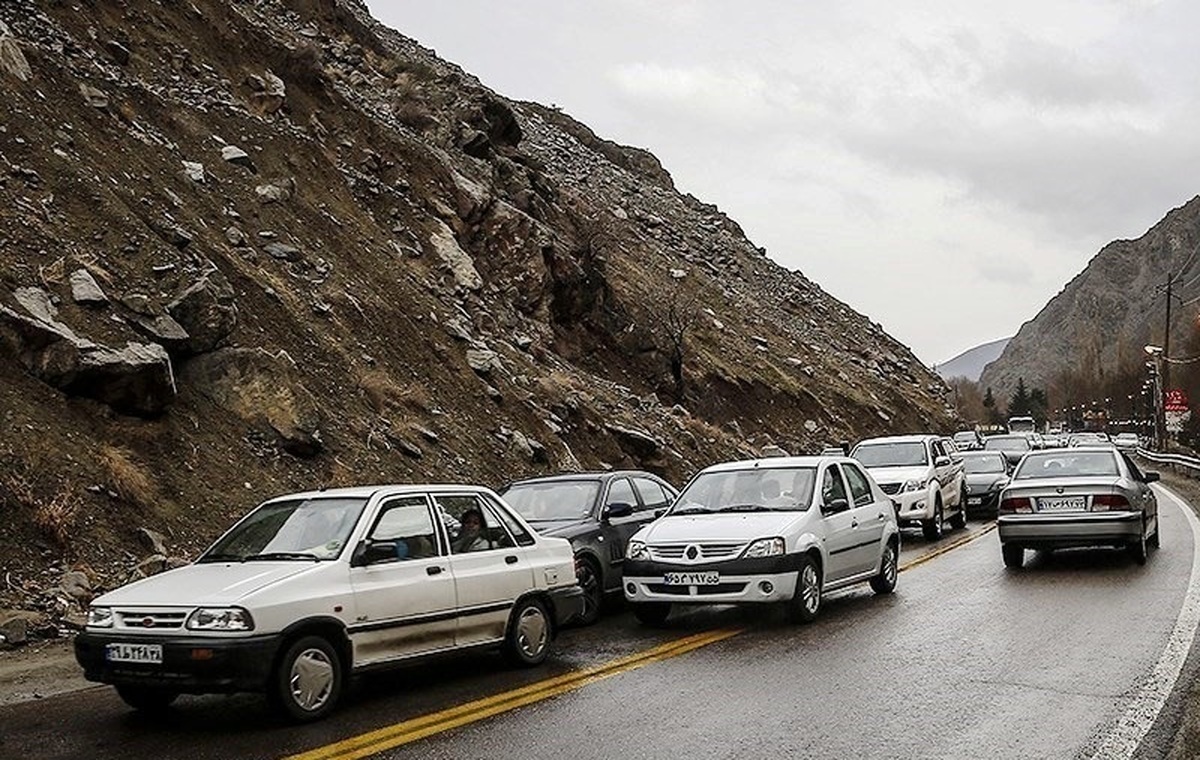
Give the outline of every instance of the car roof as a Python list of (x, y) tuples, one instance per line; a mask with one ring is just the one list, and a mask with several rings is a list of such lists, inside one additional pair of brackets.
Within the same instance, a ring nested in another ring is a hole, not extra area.
[(899, 435), (870, 438), (860, 441), (855, 445), (860, 445), (869, 443), (916, 442), (924, 442), (943, 438), (946, 436), (941, 436), (930, 434), (909, 434), (907, 435)]
[(297, 499), (340, 498), (351, 498), (368, 499), (380, 492), (396, 493), (429, 492), (460, 492), (464, 491), (491, 492), (487, 487), (474, 484), (444, 484), (385, 484), (335, 488), (278, 495), (267, 500), (268, 502)]
[(565, 472), (516, 480), (506, 484), (506, 487), (521, 484), (552, 482), (560, 481), (560, 482), (584, 480), (595, 480), (623, 476), (650, 477), (658, 480), (662, 479), (648, 471), (638, 470), (615, 470), (613, 471), (593, 471)]
[(1004, 456), (1002, 452), (994, 449), (990, 450), (973, 450), (960, 452), (963, 457), (989, 457)]
[(706, 468), (701, 472), (725, 472), (760, 468), (764, 469), (806, 467), (815, 467), (825, 464), (845, 462), (859, 464), (857, 461), (843, 455), (831, 456), (824, 456), (768, 457), (764, 458), (732, 461), (715, 464)]

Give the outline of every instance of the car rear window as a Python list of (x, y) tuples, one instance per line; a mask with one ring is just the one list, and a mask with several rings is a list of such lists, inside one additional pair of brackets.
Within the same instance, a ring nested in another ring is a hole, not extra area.
[(1039, 478), (1067, 478), (1071, 477), (1106, 476), (1116, 477), (1120, 475), (1115, 456), (1108, 452), (1073, 452), (1069, 450), (1061, 450), (1052, 452), (1027, 454), (1013, 477), (1017, 480), (1023, 480)]

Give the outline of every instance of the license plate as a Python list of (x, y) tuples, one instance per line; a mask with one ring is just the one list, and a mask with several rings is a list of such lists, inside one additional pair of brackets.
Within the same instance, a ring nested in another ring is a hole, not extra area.
[(162, 644), (109, 643), (106, 648), (106, 659), (111, 662), (161, 664), (163, 660)]
[(967, 502), (970, 505), (978, 505), (982, 503), (982, 497), (968, 497)]
[(667, 585), (717, 585), (720, 581), (720, 576), (719, 572), (712, 571), (708, 572), (677, 572), (665, 573), (663, 582)]
[(1086, 508), (1086, 497), (1077, 497), (1041, 498), (1037, 500), (1038, 511), (1084, 511)]

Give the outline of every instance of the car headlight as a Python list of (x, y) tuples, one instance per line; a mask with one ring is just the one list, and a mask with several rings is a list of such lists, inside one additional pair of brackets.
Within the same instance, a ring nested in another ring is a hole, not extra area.
[(651, 559), (649, 553), (647, 546), (643, 541), (631, 540), (627, 547), (626, 555), (627, 559), (635, 561), (642, 561)]
[(928, 486), (928, 479), (913, 479), (905, 482), (902, 488), (902, 492), (918, 491), (923, 490)]
[(759, 539), (751, 543), (743, 553), (743, 558), (756, 558), (780, 555), (785, 554), (785, 543), (783, 538), (777, 537)]
[(108, 628), (112, 627), (114, 623), (114, 618), (112, 610), (106, 607), (90, 607), (88, 611), (87, 626), (91, 627)]
[(190, 630), (219, 631), (247, 631), (252, 630), (254, 626), (251, 616), (246, 610), (239, 608), (199, 608), (190, 615), (185, 626)]

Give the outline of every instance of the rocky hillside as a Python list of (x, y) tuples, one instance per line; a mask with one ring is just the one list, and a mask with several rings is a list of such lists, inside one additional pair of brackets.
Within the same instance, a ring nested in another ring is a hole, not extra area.
[[(1099, 251), (1082, 271), (1030, 321), (1025, 323), (997, 360), (985, 367), (980, 385), (992, 388), (998, 399), (1007, 399), (1022, 376), (1028, 386), (1048, 388), (1052, 405), (1111, 395), (1107, 389), (1120, 387), (1122, 393), (1135, 392), (1141, 381), (1119, 382), (1122, 375), (1142, 375), (1145, 344), (1162, 344), (1166, 302), (1164, 288), (1169, 272), (1177, 279), (1173, 292), (1185, 301), (1200, 297), (1200, 196), (1173, 210), (1137, 240), (1116, 240)], [(1178, 354), (1191, 339), (1196, 306), (1174, 308), (1172, 316), (1172, 354)]]
[(769, 443), (801, 452), (861, 434), (946, 427), (943, 383), (877, 325), (824, 293), (816, 284), (773, 263), (716, 207), (675, 191), (670, 175), (650, 153), (609, 142), (559, 111), (500, 98), (473, 77), (370, 18), (357, 0), (215, 0), (58, 3), (6, 0), (0, 9), (0, 371), (0, 607), (31, 603), (62, 612), (152, 554), (135, 574), (189, 556), (249, 506), (270, 495), (327, 484), (430, 480), (498, 483), (537, 472), (617, 466), (649, 467), (678, 482), (711, 461), (754, 454)]

